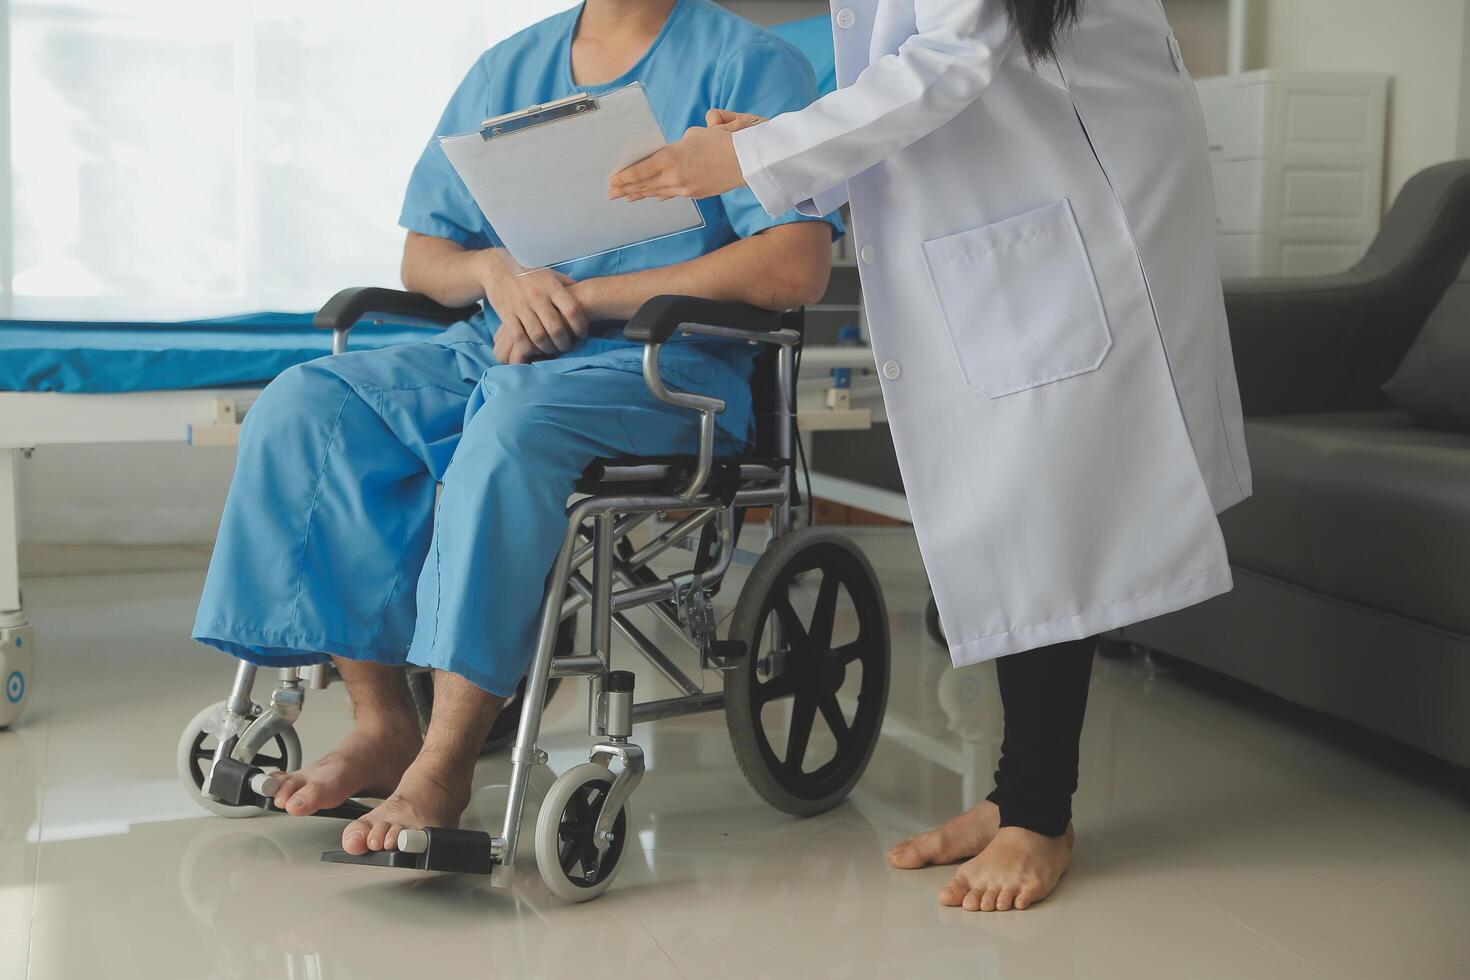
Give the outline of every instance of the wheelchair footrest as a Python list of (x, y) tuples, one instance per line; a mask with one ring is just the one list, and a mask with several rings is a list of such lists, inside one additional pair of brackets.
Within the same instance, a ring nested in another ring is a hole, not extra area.
[(747, 647), (743, 641), (735, 640), (711, 640), (710, 645), (710, 666), (719, 671), (725, 671), (733, 669), (743, 661), (747, 653)]
[[(257, 791), (256, 787), (261, 785), (261, 779), (270, 780), (263, 770), (231, 758), (225, 758), (215, 765), (209, 788), (209, 794), (229, 806), (256, 806), (265, 811), (282, 813), (286, 811), (275, 805), (273, 797)], [(350, 798), (339, 806), (316, 811), (312, 816), (354, 820), (370, 812), (371, 807)]]
[(406, 843), (405, 838), (417, 838), (414, 842), (416, 852), (401, 850), (370, 851), (358, 856), (338, 849), (321, 854), (322, 862), (367, 866), (473, 874), (490, 874), (498, 863), (494, 857), (493, 838), (486, 832), (449, 828), (427, 828), (422, 831), (401, 831), (400, 847)]

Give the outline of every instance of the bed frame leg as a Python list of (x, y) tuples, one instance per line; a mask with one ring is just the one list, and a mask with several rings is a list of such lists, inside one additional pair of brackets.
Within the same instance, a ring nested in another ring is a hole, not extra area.
[(0, 449), (0, 728), (5, 728), (19, 718), (28, 700), (34, 657), (33, 633), (25, 617), (20, 598), (18, 568), (19, 533), (18, 528), (16, 463), (23, 449)]

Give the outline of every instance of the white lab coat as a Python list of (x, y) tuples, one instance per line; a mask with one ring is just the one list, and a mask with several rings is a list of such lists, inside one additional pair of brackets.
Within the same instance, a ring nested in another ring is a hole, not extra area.
[(1249, 496), (1250, 479), (1214, 244), (1215, 216), (1201, 111), (1159, 0), (1085, 0), (1056, 60), (1030, 66), (999, 0), (832, 0), (839, 90), (807, 107), (736, 134), (735, 147), (746, 179), (767, 212), (830, 211), (849, 198), (872, 343), (915, 528), (956, 666), (1093, 634), (1193, 604), (1232, 587), (1216, 513)]

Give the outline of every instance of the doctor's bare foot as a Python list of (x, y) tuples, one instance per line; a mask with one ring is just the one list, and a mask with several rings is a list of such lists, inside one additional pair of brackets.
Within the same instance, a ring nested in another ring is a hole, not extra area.
[(376, 663), (351, 661), (338, 658), (334, 661), (349, 690), (354, 708), (354, 728), (335, 748), (313, 764), (298, 771), (277, 776), (276, 805), (293, 815), (306, 815), (339, 805), (353, 795), (380, 797), (393, 791), (419, 752), (422, 742), (416, 716), (403, 669)]
[(987, 800), (972, 808), (951, 818), (936, 828), (910, 837), (891, 848), (887, 856), (889, 864), (896, 869), (916, 869), (931, 865), (951, 864), (967, 860), (980, 853), (994, 838), (999, 828), (1000, 816), (996, 805)]
[(1049, 837), (1018, 827), (1002, 827), (985, 849), (958, 869), (955, 876), (939, 893), (939, 904), (973, 911), (995, 911), (1022, 910), (1042, 900), (1053, 891), (1068, 867), (1075, 840), (1074, 829), (1070, 824), (1062, 837)]

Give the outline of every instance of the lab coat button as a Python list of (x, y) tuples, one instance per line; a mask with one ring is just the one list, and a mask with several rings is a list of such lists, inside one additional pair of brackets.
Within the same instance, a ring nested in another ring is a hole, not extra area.
[(836, 15), (836, 23), (839, 28), (845, 29), (849, 29), (855, 24), (856, 18), (855, 12), (850, 8), (841, 8)]
[(876, 256), (875, 249), (870, 245), (863, 245), (860, 250), (859, 255), (862, 262), (870, 265), (874, 263)]
[(899, 378), (901, 374), (901, 368), (897, 361), (889, 360), (883, 364), (882, 369), (883, 375), (889, 380), (895, 380)]
[(1182, 73), (1185, 69), (1185, 64), (1181, 47), (1175, 35), (1171, 32), (1168, 37), (1168, 44), (1172, 61), (1177, 72)]

